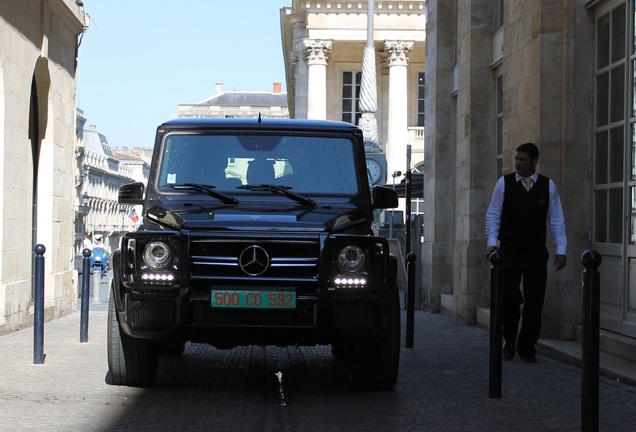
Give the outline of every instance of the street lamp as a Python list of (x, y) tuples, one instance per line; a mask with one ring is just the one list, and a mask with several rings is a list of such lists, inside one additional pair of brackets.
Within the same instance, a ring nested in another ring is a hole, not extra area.
[[(391, 216), (389, 236), (390, 239), (393, 239), (393, 235), (394, 215), (394, 209), (392, 209), (391, 212)], [(394, 171), (392, 174), (392, 187), (394, 191), (395, 189), (395, 179), (400, 176), (402, 175), (401, 171)]]
[(121, 208), (120, 206), (120, 213), (122, 222), (121, 227), (121, 231), (123, 231), (125, 226), (125, 217), (127, 212), (126, 208), (122, 206)]
[(78, 213), (82, 214), (84, 216), (88, 214), (89, 210), (89, 202), (90, 198), (88, 194), (85, 191), (84, 193), (81, 197), (80, 205), (78, 208)]
[[(76, 240), (77, 253), (78, 252), (80, 256), (83, 249), (83, 244), (82, 240), (84, 235), (87, 233), (87, 220), (88, 214), (90, 210), (89, 204), (90, 200), (90, 196), (85, 192), (81, 195), (78, 206), (75, 224)], [(82, 233), (78, 233), (79, 230)]]

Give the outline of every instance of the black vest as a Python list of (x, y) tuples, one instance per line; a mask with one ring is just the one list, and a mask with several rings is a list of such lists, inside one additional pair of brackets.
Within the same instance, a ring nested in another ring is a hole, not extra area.
[(536, 249), (545, 246), (546, 238), (547, 215), (549, 207), (549, 178), (539, 174), (536, 182), (528, 192), (522, 181), (516, 181), (515, 172), (504, 176), (505, 187), (499, 239), (502, 246), (520, 249)]

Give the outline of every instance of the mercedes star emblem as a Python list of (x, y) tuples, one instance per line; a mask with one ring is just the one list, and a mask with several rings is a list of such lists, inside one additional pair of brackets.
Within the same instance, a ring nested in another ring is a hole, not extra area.
[(257, 245), (251, 245), (244, 249), (239, 256), (239, 263), (241, 268), (246, 275), (256, 276), (265, 272), (269, 266), (270, 262), (270, 258), (265, 249)]

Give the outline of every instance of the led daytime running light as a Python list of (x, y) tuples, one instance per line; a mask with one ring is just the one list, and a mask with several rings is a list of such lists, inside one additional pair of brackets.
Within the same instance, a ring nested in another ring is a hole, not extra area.
[(145, 281), (173, 281), (175, 278), (174, 274), (166, 273), (144, 273), (141, 275), (141, 279)]
[(364, 287), (367, 282), (365, 278), (357, 277), (343, 277), (339, 276), (334, 279), (334, 282), (337, 287), (347, 287), (345, 286), (354, 287)]

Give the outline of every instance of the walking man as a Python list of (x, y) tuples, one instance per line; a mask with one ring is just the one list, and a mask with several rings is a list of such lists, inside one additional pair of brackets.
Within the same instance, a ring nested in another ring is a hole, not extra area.
[(537, 362), (535, 345), (541, 333), (541, 316), (545, 295), (549, 254), (546, 245), (546, 231), (548, 227), (556, 245), (554, 268), (558, 271), (566, 265), (567, 238), (562, 207), (557, 188), (552, 180), (536, 172), (540, 150), (532, 143), (526, 143), (517, 147), (515, 155), (515, 172), (503, 176), (497, 181), (486, 215), (487, 251), (486, 260), (497, 248), (497, 240), (504, 259), (503, 317), (504, 359), (511, 360), (517, 352), (525, 362), (533, 363)]

